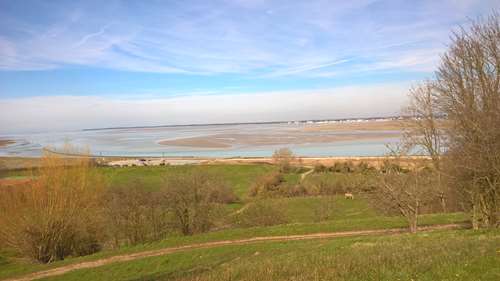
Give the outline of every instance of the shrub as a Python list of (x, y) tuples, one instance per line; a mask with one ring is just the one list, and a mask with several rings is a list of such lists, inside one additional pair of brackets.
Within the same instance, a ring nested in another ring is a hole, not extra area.
[(273, 171), (258, 178), (253, 185), (249, 188), (249, 195), (254, 197), (255, 196), (271, 196), (278, 191), (279, 185), (283, 183), (284, 179), (283, 174), (279, 172)]
[(313, 168), (315, 173), (320, 173), (327, 172), (328, 170), (328, 168), (324, 165), (320, 163), (316, 163)]
[(360, 162), (355, 169), (356, 171), (362, 173), (371, 172), (375, 171), (375, 168), (370, 166), (365, 162)]
[(336, 162), (331, 168), (330, 166), (330, 171), (340, 173), (350, 173), (355, 171), (355, 168), (352, 162), (341, 162), (343, 163)]
[(290, 149), (286, 148), (282, 148), (275, 151), (272, 156), (273, 160), (273, 161), (279, 168), (280, 172), (286, 173), (289, 172), (292, 166), (292, 163), (295, 159), (295, 157)]
[(27, 182), (25, 186), (0, 190), (0, 239), (3, 244), (16, 250), (23, 255), (45, 263), (63, 259), (67, 256), (89, 254), (99, 250), (102, 230), (102, 222), (100, 214), (100, 201), (104, 182), (92, 166), (88, 158), (78, 158), (68, 159), (52, 156), (45, 156), (41, 161), (41, 167), (35, 171), (37, 179)]
[(211, 215), (217, 208), (218, 203), (234, 202), (236, 197), (223, 181), (215, 177), (211, 176), (200, 170), (192, 170), (171, 175), (165, 179), (165, 185), (161, 192), (163, 197), (168, 204), (173, 216), (173, 224), (183, 235), (188, 235), (209, 230), (214, 224), (214, 216)]
[(217, 184), (210, 185), (208, 189), (208, 201), (213, 203), (226, 204), (234, 203), (239, 202), (239, 198), (235, 195), (233, 191), (224, 181), (218, 179)]
[(158, 192), (151, 192), (144, 189), (142, 183), (135, 180), (131, 185), (123, 187), (114, 187), (109, 190), (106, 195), (106, 203), (105, 212), (107, 220), (108, 231), (114, 242), (116, 247), (123, 243), (131, 245), (161, 239), (165, 237), (169, 229), (169, 214), (168, 205), (165, 199), (159, 196)]
[(303, 185), (299, 184), (281, 184), (278, 189), (275, 193), (275, 195), (283, 197), (293, 197), (309, 195), (306, 189)]

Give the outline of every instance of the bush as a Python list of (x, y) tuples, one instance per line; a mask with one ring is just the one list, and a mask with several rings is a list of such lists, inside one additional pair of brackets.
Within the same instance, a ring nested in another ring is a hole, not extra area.
[(214, 225), (215, 219), (212, 214), (216, 210), (219, 203), (227, 203), (237, 201), (236, 197), (223, 181), (200, 170), (192, 170), (171, 175), (165, 179), (165, 185), (161, 192), (163, 197), (168, 203), (170, 209), (173, 217), (173, 224), (182, 234), (187, 235), (207, 231)]
[(146, 191), (141, 183), (137, 181), (128, 186), (111, 188), (106, 195), (106, 203), (105, 212), (107, 220), (108, 231), (116, 247), (123, 243), (131, 245), (162, 239), (165, 237), (169, 230), (169, 213), (168, 205), (165, 199), (159, 196), (158, 192), (154, 192)]
[(258, 178), (253, 185), (249, 188), (249, 196), (255, 197), (256, 196), (271, 196), (277, 192), (279, 188), (280, 184), (284, 182), (283, 174), (279, 172), (274, 171), (264, 175)]
[(286, 148), (282, 148), (275, 151), (272, 156), (273, 160), (273, 161), (279, 168), (280, 172), (285, 173), (289, 172), (292, 167), (292, 163), (295, 159), (295, 157), (290, 149)]
[(279, 189), (279, 193), (281, 196), (290, 197), (304, 196), (308, 195), (308, 193), (305, 187), (301, 184), (283, 184), (285, 185), (281, 185)]
[(41, 167), (35, 171), (37, 179), (27, 182), (25, 186), (0, 190), (0, 239), (1, 243), (18, 251), (23, 255), (44, 263), (61, 260), (70, 255), (74, 256), (93, 253), (101, 248), (102, 219), (100, 215), (102, 192), (104, 182), (92, 166), (88, 158), (68, 159), (46, 155), (41, 161)]
[(375, 168), (370, 166), (365, 162), (360, 162), (355, 169), (357, 173), (358, 172), (360, 173), (373, 172), (377, 170)]
[(320, 163), (316, 163), (313, 168), (315, 173), (320, 173), (327, 172), (328, 170), (328, 168), (324, 165)]
[(346, 190), (345, 184), (343, 182), (344, 176), (342, 175), (326, 175), (325, 176), (319, 175), (310, 175), (307, 179), (303, 184), (307, 194), (312, 196), (323, 195), (328, 195), (343, 194)]
[(218, 183), (213, 185), (210, 185), (207, 192), (208, 192), (208, 201), (212, 203), (226, 204), (235, 203), (239, 202), (239, 198), (235, 195), (233, 191), (224, 181), (218, 179)]
[(350, 173), (355, 171), (355, 168), (352, 162), (341, 162), (343, 163), (336, 162), (331, 168), (330, 166), (330, 171), (340, 173)]

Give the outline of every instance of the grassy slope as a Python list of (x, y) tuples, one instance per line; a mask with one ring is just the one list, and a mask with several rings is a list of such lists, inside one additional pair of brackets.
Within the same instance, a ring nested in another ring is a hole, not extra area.
[[(3, 258), (0, 252), (0, 278), (49, 268), (65, 264), (125, 253), (203, 242), (232, 239), (237, 239), (262, 236), (302, 234), (324, 232), (405, 227), (405, 221), (399, 217), (386, 217), (378, 215), (360, 197), (353, 200), (346, 200), (341, 197), (326, 198), (322, 197), (302, 197), (295, 198), (267, 199), (281, 208), (288, 218), (289, 224), (270, 227), (240, 228), (229, 229), (186, 237), (180, 236), (173, 236), (163, 241), (110, 251), (104, 251), (91, 256), (69, 259), (48, 265), (41, 265), (9, 258)], [(103, 173), (109, 178), (111, 184), (124, 186), (131, 181), (138, 179), (143, 183), (145, 188), (154, 189), (162, 185), (162, 176), (184, 169), (191, 169), (196, 166), (172, 166), (170, 167), (154, 167), (102, 168)], [(273, 166), (261, 165), (215, 165), (196, 167), (218, 175), (224, 178), (234, 187), (235, 191), (240, 197), (245, 198), (249, 186), (254, 179), (260, 175), (271, 170)], [(440, 224), (466, 221), (466, 215), (458, 213), (459, 214), (440, 214), (423, 216), (420, 222), (421, 225)], [(314, 208), (326, 200), (331, 200), (332, 204), (330, 220), (315, 224)], [(12, 253), (3, 253), (3, 256), (13, 257)], [(233, 205), (235, 209), (241, 205)]]
[(383, 237), (340, 238), (329, 240), (281, 242), (266, 242), (241, 246), (229, 246), (176, 253), (169, 255), (113, 264), (94, 269), (75, 271), (62, 276), (50, 278), (45, 280), (215, 280), (385, 280), (497, 280), (500, 276), (500, 257), (498, 253), (500, 242), (500, 232), (495, 230), (490, 232), (452, 231)]
[(361, 219), (366, 219), (378, 217), (376, 213), (366, 202), (366, 201), (359, 198), (352, 200), (346, 200), (341, 196), (326, 197), (305, 197), (285, 198), (267, 199), (267, 201), (278, 206), (285, 214), (290, 222), (303, 223), (313, 222), (316, 221), (315, 210), (324, 205), (329, 206), (323, 208), (321, 212), (327, 212), (329, 219), (338, 220)]
[[(12, 253), (3, 253), (10, 258), (1, 258), (2, 254), (0, 252), (0, 279), (8, 277), (51, 268), (77, 262), (93, 260), (100, 258), (129, 253), (175, 246), (214, 241), (237, 239), (265, 236), (273, 236), (302, 234), (356, 230), (406, 227), (404, 220), (398, 217), (373, 217), (371, 218), (354, 218), (339, 220), (334, 220), (318, 223), (295, 223), (268, 227), (238, 228), (222, 230), (190, 236), (173, 236), (161, 241), (129, 247), (124, 247), (117, 250), (104, 251), (93, 255), (75, 258), (71, 258), (49, 264), (35, 264), (25, 260), (19, 260), (13, 259)], [(459, 213), (451, 214), (423, 215), (420, 221), (420, 225), (443, 224), (457, 222), (462, 222), (466, 220), (466, 215)]]

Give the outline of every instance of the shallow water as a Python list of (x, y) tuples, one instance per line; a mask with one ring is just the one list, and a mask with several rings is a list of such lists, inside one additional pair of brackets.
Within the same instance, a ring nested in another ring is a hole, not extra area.
[[(80, 131), (15, 135), (3, 135), (2, 138), (15, 139), (18, 143), (0, 148), (0, 156), (41, 156), (44, 147), (50, 147), (55, 150), (61, 150), (66, 142), (81, 148), (87, 147), (93, 155), (112, 156), (188, 156), (211, 157), (263, 157), (272, 155), (273, 151), (282, 147), (289, 147), (296, 155), (305, 156), (379, 156), (388, 153), (386, 145), (397, 142), (399, 132), (391, 131), (393, 137), (380, 138), (374, 137), (382, 131), (326, 131), (304, 132), (300, 131), (303, 125), (287, 124), (244, 124), (238, 125), (183, 126), (179, 127), (144, 128)], [(331, 135), (364, 135), (363, 139), (344, 141), (313, 143), (291, 143), (275, 145), (234, 145), (229, 148), (214, 148), (167, 146), (158, 144), (159, 141), (190, 137), (207, 136), (217, 134), (263, 134), (268, 135), (292, 133), (298, 133), (321, 137), (326, 134)], [(373, 139), (366, 135), (373, 134)]]

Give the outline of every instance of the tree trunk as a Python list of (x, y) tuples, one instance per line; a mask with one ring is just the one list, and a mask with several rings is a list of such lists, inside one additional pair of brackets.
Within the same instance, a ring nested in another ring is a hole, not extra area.
[(444, 194), (441, 192), (439, 195), (442, 211), (444, 213), (446, 213), (446, 200)]
[(436, 165), (438, 170), (438, 182), (439, 196), (442, 209), (442, 213), (446, 213), (446, 202), (445, 193), (443, 190), (443, 185), (442, 180), (441, 171), (439, 171), (439, 165)]
[(413, 213), (410, 213), (409, 218), (409, 225), (410, 233), (416, 233), (418, 229), (418, 203), (416, 209)]
[(472, 226), (474, 230), (478, 230), (479, 228), (479, 220), (477, 207), (475, 203), (473, 203), (472, 210), (472, 219), (471, 217), (472, 222)]
[(410, 233), (416, 233), (417, 231), (417, 218), (415, 217), (416, 218), (411, 218), (409, 222), (409, 225)]

